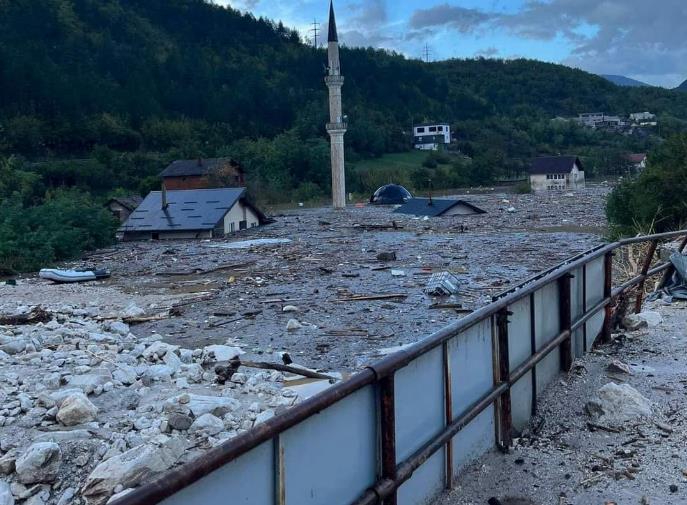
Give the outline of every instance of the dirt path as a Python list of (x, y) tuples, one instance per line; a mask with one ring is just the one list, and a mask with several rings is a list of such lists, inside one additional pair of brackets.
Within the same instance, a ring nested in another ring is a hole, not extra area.
[[(490, 453), (467, 469), (457, 483), (457, 489), (435, 503), (439, 505), (486, 505), (490, 497), (497, 497), (505, 505), (521, 504), (540, 505), (593, 505), (597, 504), (638, 505), (674, 505), (687, 503), (687, 413), (684, 408), (687, 389), (687, 305), (677, 303), (672, 306), (655, 305), (646, 307), (663, 315), (663, 323), (656, 327), (623, 334), (614, 345), (602, 348), (577, 362), (572, 372), (550, 388), (542, 400), (532, 426), (545, 422), (537, 434), (524, 433), (511, 454)], [(590, 431), (585, 406), (599, 388), (609, 382), (628, 383), (653, 403), (654, 419), (633, 421), (624, 425), (618, 434), (600, 430)], [(610, 373), (605, 368), (614, 358), (631, 365), (633, 375)]]

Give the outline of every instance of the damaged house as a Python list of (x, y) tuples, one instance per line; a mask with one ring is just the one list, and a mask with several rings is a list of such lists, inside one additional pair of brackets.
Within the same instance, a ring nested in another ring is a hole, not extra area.
[(245, 187), (245, 175), (241, 166), (235, 160), (221, 158), (213, 159), (178, 160), (171, 163), (160, 175), (167, 190), (181, 190), (204, 189), (216, 187)]
[(550, 190), (567, 191), (581, 189), (585, 189), (585, 177), (584, 168), (580, 160), (577, 156), (549, 156), (547, 157), (540, 157), (533, 160), (529, 173), (530, 184), (533, 191), (545, 191)]
[(486, 211), (470, 203), (463, 200), (424, 198), (413, 198), (406, 201), (406, 203), (394, 211), (396, 213), (408, 214), (418, 216), (438, 217), (442, 216), (469, 215), (485, 214)]
[(245, 188), (227, 188), (169, 191), (163, 187), (162, 191), (152, 191), (119, 229), (123, 240), (202, 239), (223, 237), (236, 232), (266, 224), (268, 220), (264, 214), (248, 200)]

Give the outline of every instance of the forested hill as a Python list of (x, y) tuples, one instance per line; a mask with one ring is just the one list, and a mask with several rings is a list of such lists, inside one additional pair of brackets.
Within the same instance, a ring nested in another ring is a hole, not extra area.
[[(0, 109), (4, 135), (3, 151), (35, 156), (83, 154), (99, 143), (119, 150), (154, 149), (163, 150), (180, 141), (200, 136), (210, 150), (242, 137), (272, 136), (298, 125), (306, 135), (321, 133), (326, 113), (326, 98), (323, 80), (324, 50), (316, 51), (300, 42), (297, 34), (277, 24), (196, 0), (14, 0), (0, 3)], [(351, 147), (369, 151), (365, 138), (372, 128), (384, 131), (382, 151), (397, 148), (400, 131), (415, 121), (438, 118), (454, 121), (484, 118), (495, 114), (572, 115), (585, 110), (602, 110), (620, 113), (646, 109), (687, 118), (687, 97), (656, 88), (634, 90), (618, 88), (602, 78), (560, 66), (529, 61), (458, 60), (428, 64), (375, 50), (356, 49), (343, 51), (342, 60), (346, 78), (345, 105), (352, 124)], [(185, 124), (159, 123), (159, 119), (183, 119)]]

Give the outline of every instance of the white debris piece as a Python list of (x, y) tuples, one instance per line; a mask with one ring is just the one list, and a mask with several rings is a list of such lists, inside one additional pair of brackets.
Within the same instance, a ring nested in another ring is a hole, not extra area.
[(601, 424), (615, 425), (619, 425), (638, 418), (647, 417), (651, 417), (653, 413), (651, 402), (628, 384), (621, 384), (609, 383), (598, 390), (597, 397), (587, 403), (586, 408), (589, 415)]

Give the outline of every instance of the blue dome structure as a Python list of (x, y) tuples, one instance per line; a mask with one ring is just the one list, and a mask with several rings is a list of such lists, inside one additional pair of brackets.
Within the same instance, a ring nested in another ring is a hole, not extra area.
[(407, 189), (402, 186), (394, 184), (388, 184), (377, 189), (370, 199), (370, 203), (374, 205), (402, 205), (408, 200), (412, 199), (412, 195)]

